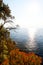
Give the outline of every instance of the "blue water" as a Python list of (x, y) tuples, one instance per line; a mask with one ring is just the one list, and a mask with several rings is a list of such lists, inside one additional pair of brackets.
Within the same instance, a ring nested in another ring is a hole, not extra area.
[[(35, 34), (34, 42), (30, 40), (29, 33), (28, 35), (28, 30), (23, 28), (16, 28), (18, 29), (14, 29), (10, 30), (10, 36), (12, 39), (13, 40), (16, 42), (18, 48), (19, 47), (21, 50), (29, 52), (33, 52), (41, 56), (42, 58), (43, 56), (43, 29), (38, 29)], [(30, 44), (30, 42), (31, 42), (31, 43)]]

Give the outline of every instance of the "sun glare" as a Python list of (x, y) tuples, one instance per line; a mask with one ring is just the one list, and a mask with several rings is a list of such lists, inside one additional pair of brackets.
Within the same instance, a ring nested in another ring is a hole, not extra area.
[[(35, 2), (32, 3), (27, 7), (26, 14), (27, 17), (25, 18), (24, 26), (25, 26), (28, 30), (30, 37), (32, 40), (34, 37), (37, 28), (43, 27), (43, 23), (41, 17), (37, 15), (40, 14), (40, 7), (39, 7), (39, 4), (35, 3)], [(26, 19), (27, 18), (27, 19)]]
[(19, 19), (17, 19), (18, 24), (22, 27), (24, 27), (28, 29), (29, 33), (31, 38), (34, 37), (35, 33), (37, 28), (42, 28), (43, 26), (43, 17), (42, 19), (43, 16), (41, 12), (42, 12), (42, 9), (40, 5), (36, 0), (36, 2), (33, 0), (34, 1), (26, 5), (25, 6), (22, 11), (22, 14), (21, 14)]

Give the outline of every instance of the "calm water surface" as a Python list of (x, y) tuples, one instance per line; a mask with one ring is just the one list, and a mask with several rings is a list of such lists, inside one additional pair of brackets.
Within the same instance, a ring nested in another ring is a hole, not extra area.
[(22, 50), (30, 52), (32, 52), (30, 51), (34, 52), (39, 55), (43, 57), (43, 29), (39, 29), (36, 31), (35, 36), (33, 40), (30, 39), (28, 32), (28, 30), (23, 28), (16, 28), (18, 29), (14, 29), (10, 30), (10, 36), (12, 39), (12, 40), (16, 41), (17, 46)]

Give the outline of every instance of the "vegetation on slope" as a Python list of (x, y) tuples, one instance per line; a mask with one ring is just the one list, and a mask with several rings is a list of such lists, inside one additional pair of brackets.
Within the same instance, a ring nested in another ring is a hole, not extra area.
[(0, 31), (0, 65), (41, 65), (42, 59), (42, 58), (34, 54), (33, 52), (29, 53), (24, 52), (20, 51), (21, 50), (16, 47), (16, 43), (10, 39), (10, 35), (9, 31), (8, 31), (4, 28), (3, 27)]

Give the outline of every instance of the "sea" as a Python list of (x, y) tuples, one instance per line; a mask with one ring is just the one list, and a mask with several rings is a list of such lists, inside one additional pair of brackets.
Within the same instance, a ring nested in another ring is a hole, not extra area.
[[(33, 52), (38, 55), (42, 57), (43, 57), (43, 28), (40, 28), (36, 30), (33, 40), (31, 37), (30, 39), (29, 31), (25, 28), (18, 27), (20, 28), (12, 29), (10, 31), (10, 36), (12, 40), (16, 42), (16, 46), (22, 50), (22, 51), (29, 52)], [(32, 33), (31, 32), (31, 34), (32, 34)]]

